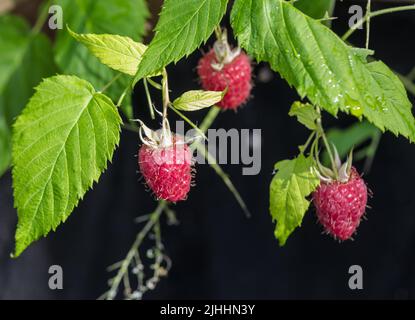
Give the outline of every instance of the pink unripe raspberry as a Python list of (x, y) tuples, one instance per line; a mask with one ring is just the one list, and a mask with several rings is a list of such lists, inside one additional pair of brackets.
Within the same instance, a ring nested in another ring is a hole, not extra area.
[(156, 198), (174, 202), (185, 200), (190, 189), (192, 177), (192, 153), (188, 145), (180, 141), (175, 138), (172, 145), (165, 147), (154, 147), (143, 144), (140, 149), (138, 155), (140, 170), (149, 188), (153, 191)]
[(218, 103), (218, 106), (224, 109), (236, 109), (244, 103), (246, 102), (250, 95), (252, 87), (251, 79), (252, 75), (251, 63), (249, 57), (243, 52), (239, 53), (231, 62), (224, 64), (222, 68), (215, 68), (215, 65), (221, 64), (217, 60), (215, 50), (213, 49), (200, 59), (197, 70), (203, 89), (211, 91), (224, 91), (227, 87), (227, 92), (222, 101)]
[(339, 181), (326, 182), (322, 182), (313, 195), (313, 200), (316, 210), (318, 219), (328, 233), (341, 240), (346, 240), (350, 238), (356, 230), (360, 223), (361, 219), (365, 212), (367, 203), (368, 193), (367, 187), (364, 181), (358, 173), (356, 169), (352, 167), (350, 173), (349, 180), (343, 183)]

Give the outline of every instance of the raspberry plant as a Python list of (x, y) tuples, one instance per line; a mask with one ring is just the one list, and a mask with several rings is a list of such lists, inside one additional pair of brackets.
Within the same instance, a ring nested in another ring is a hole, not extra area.
[[(270, 189), (270, 212), (276, 223), (275, 236), (283, 246), (291, 234), (300, 225), (313, 197), (319, 219), (328, 232), (344, 241), (354, 233), (366, 208), (367, 187), (352, 165), (352, 148), (372, 138), (370, 146), (357, 156), (367, 156), (370, 166), (382, 132), (389, 131), (415, 142), (415, 123), (406, 89), (415, 96), (414, 72), (407, 77), (397, 74), (384, 63), (375, 59), (373, 50), (369, 50), (370, 20), (378, 15), (407, 10), (415, 10), (415, 4), (372, 12), (369, 0), (366, 14), (357, 25), (366, 25), (367, 39), (365, 48), (355, 47), (346, 41), (357, 28), (353, 28), (341, 37), (330, 29), (330, 17), (336, 3), (332, 0), (295, 1), (271, 0), (165, 0), (151, 41), (144, 45), (145, 23), (149, 15), (145, 0), (59, 0), (45, 2), (37, 23), (32, 30), (23, 19), (10, 15), (0, 16), (0, 172), (4, 173), (11, 165), (15, 204), (18, 216), (14, 257), (18, 257), (30, 244), (58, 228), (69, 216), (88, 190), (99, 180), (119, 143), (121, 129), (136, 131), (142, 144), (138, 158), (142, 174), (159, 203), (153, 213), (137, 219), (145, 224), (125, 258), (108, 269), (116, 272), (102, 298), (113, 299), (124, 288), (124, 298), (140, 299), (147, 290), (152, 290), (160, 279), (167, 274), (172, 262), (165, 253), (161, 236), (160, 219), (164, 213), (171, 224), (177, 221), (170, 202), (185, 200), (191, 190), (192, 151), (196, 149), (208, 159), (213, 159), (200, 141), (186, 141), (170, 130), (168, 112), (176, 112), (204, 138), (206, 131), (222, 109), (237, 109), (249, 98), (252, 86), (250, 61), (265, 62), (297, 91), (301, 101), (294, 102), (288, 114), (310, 129), (310, 135), (295, 158), (277, 162)], [(196, 89), (179, 94), (169, 91), (167, 66), (186, 57), (205, 44), (213, 33), (217, 38), (212, 50), (201, 59), (198, 70), (203, 90)], [(145, 89), (150, 115), (161, 123), (161, 128), (151, 129), (139, 119), (135, 119), (130, 94), (141, 82)], [(54, 44), (41, 31), (51, 3), (62, 6), (66, 28), (57, 32)], [(355, 117), (358, 122), (344, 132), (332, 131), (327, 134), (323, 127), (323, 115), (337, 116), (341, 112)], [(244, 211), (250, 214), (235, 187), (219, 165), (213, 162), (211, 166), (232, 192)], [(231, 30), (239, 45), (233, 48), (226, 40), (226, 31), (219, 26), (228, 9), (230, 13)], [(207, 115), (198, 128), (184, 113), (209, 108)], [(150, 235), (155, 243), (143, 259), (142, 244)], [(162, 106), (154, 106), (149, 86), (161, 94)], [(349, 153), (349, 159), (344, 166), (339, 161)], [(19, 87), (19, 95), (12, 94), (15, 87)], [(325, 158), (330, 166), (322, 166)], [(143, 261), (152, 260), (150, 267)]]

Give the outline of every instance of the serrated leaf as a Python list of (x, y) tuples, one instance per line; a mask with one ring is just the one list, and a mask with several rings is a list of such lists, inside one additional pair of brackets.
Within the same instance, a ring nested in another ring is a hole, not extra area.
[(305, 15), (286, 1), (276, 0), (236, 0), (232, 11), (231, 20), (234, 31), (241, 45), (245, 49), (259, 61), (266, 61), (287, 80), (289, 84), (295, 87), (302, 98), (307, 97), (313, 105), (320, 106), (335, 116), (340, 110), (358, 117), (364, 116), (382, 130), (387, 129), (396, 135), (400, 134), (415, 142), (415, 121), (411, 111), (411, 104), (400, 81), (387, 66), (380, 62), (367, 63), (367, 55), (370, 51), (353, 48), (340, 39), (334, 32), (319, 22)]
[(33, 87), (39, 84), (42, 78), (52, 75), (56, 72), (56, 68), (53, 62), (53, 57), (51, 44), (48, 38), (42, 34), (32, 35), (29, 26), (22, 18), (6, 15), (0, 17), (0, 177), (10, 165), (11, 151), (11, 126), (15, 118), (21, 111), (28, 101), (33, 92)]
[(106, 34), (77, 34), (68, 28), (69, 33), (78, 41), (84, 44), (102, 63), (115, 70), (133, 76), (137, 73), (138, 66), (147, 47), (143, 44), (132, 40), (131, 38), (123, 36)]
[(302, 103), (298, 101), (297, 101), (295, 102), (294, 102), (290, 109), (289, 114), (291, 116), (296, 116), (298, 121), (309, 129), (312, 130), (317, 130), (317, 126), (316, 122), (319, 117), (319, 115), (315, 108), (315, 107), (308, 103)]
[[(55, 2), (62, 7), (64, 13), (63, 18), (63, 24), (68, 26), (74, 31), (78, 33), (89, 34), (115, 34), (128, 37), (135, 41), (140, 42), (145, 32), (146, 20), (149, 14), (145, 0), (56, 0)], [(101, 89), (117, 75), (117, 72), (104, 65), (82, 45), (72, 38), (67, 29), (57, 31), (57, 38), (55, 46), (55, 57), (58, 65), (63, 73), (67, 74), (76, 75), (90, 82), (97, 90)], [(124, 90), (130, 83), (131, 80), (129, 75), (123, 75), (105, 92), (116, 102)], [(127, 117), (132, 118), (132, 108), (131, 95), (129, 94), (124, 100), (122, 108)]]
[(278, 162), (275, 166), (277, 172), (272, 181), (270, 187), (270, 210), (273, 220), (277, 222), (275, 231), (275, 235), (282, 247), (285, 244), (287, 239), (296, 228), (301, 225), (304, 215), (308, 209), (310, 203), (306, 198), (316, 189), (319, 184), (319, 180), (312, 169), (314, 162), (311, 156), (306, 158), (303, 154), (292, 160), (286, 160)]
[(173, 105), (175, 109), (186, 111), (194, 111), (210, 107), (221, 101), (223, 97), (224, 93), (221, 91), (211, 91), (195, 90), (191, 90), (183, 94), (178, 98), (174, 100)]
[(9, 129), (6, 123), (5, 118), (0, 116), (0, 178), (8, 168), (10, 164), (11, 158), (11, 137)]
[(18, 224), (16, 232), (16, 243), (15, 256), (20, 255), (24, 249), (34, 241), (54, 230), (67, 219), (80, 200), (105, 169), (119, 141), (121, 119), (114, 104), (107, 96), (96, 92), (91, 84), (75, 76), (56, 76), (44, 80), (36, 89), (35, 94), (15, 123), (13, 133), (13, 182), (15, 205), (18, 212)]
[(144, 77), (154, 73), (162, 69), (170, 63), (179, 61), (182, 57), (187, 56), (191, 53), (210, 37), (216, 27), (220, 22), (225, 13), (228, 0), (165, 0), (156, 29), (156, 33), (147, 50), (140, 65), (136, 78), (137, 81)]
[(330, 17), (332, 13), (335, 6), (335, 0), (299, 0), (295, 2), (294, 3), (295, 7), (302, 11), (304, 13), (311, 17), (316, 19), (320, 19), (324, 17), (328, 13)]

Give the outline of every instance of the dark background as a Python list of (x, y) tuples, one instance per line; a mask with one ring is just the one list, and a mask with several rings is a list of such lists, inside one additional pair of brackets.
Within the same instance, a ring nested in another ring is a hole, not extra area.
[[(247, 203), (253, 215), (251, 219), (245, 218), (233, 196), (208, 165), (197, 166), (196, 187), (192, 189), (188, 200), (174, 207), (180, 222), (180, 226), (167, 226), (163, 221), (162, 234), (167, 253), (173, 261), (173, 267), (167, 279), (163, 279), (156, 290), (146, 295), (146, 299), (323, 299), (406, 299), (415, 297), (415, 223), (414, 170), (415, 148), (402, 138), (397, 138), (388, 133), (383, 136), (371, 172), (365, 177), (374, 194), (369, 203), (372, 208), (358, 230), (355, 240), (339, 243), (325, 235), (321, 235), (322, 227), (317, 224), (314, 209), (307, 213), (301, 228), (296, 230), (282, 249), (273, 236), (274, 226), (268, 211), (268, 190), (274, 163), (296, 155), (298, 145), (304, 142), (308, 131), (287, 115), (290, 105), (298, 97), (277, 74), (267, 83), (256, 81), (252, 100), (237, 113), (230, 112), (222, 113), (213, 126), (224, 128), (262, 128), (262, 170), (259, 176), (241, 176), (241, 166), (231, 165), (225, 167)], [(8, 258), (13, 249), (16, 214), (12, 204), (11, 176), (7, 173), (0, 181), (0, 299), (95, 299), (107, 289), (106, 283), (110, 276), (106, 271), (106, 267), (124, 257), (141, 227), (132, 221), (139, 215), (148, 213), (157, 205), (140, 181), (135, 154), (139, 144), (137, 134), (124, 132), (112, 164), (96, 186), (87, 195), (65, 224), (46, 238), (35, 243), (16, 260)], [(376, 50), (376, 57), (383, 60), (397, 71), (405, 74), (415, 65), (413, 33), (415, 26), (415, 17), (413, 11), (376, 18), (372, 21), (371, 48)], [(197, 51), (188, 59), (169, 67), (170, 85), (174, 93), (197, 88), (195, 67), (201, 54)], [(51, 291), (48, 287), (48, 267), (53, 264), (62, 265), (64, 272), (64, 291)], [(348, 289), (349, 267), (355, 264), (362, 266), (364, 273), (364, 289), (359, 291)], [(340, 33), (346, 30), (349, 4), (339, 2), (335, 14), (339, 19), (334, 22), (334, 29)], [(140, 84), (135, 92), (136, 116), (148, 121), (143, 89)], [(346, 126), (354, 120), (344, 116), (337, 120), (325, 115), (325, 126)], [(364, 31), (360, 31), (351, 39), (355, 45), (364, 46)], [(201, 112), (192, 118), (200, 121), (205, 112)], [(263, 68), (267, 66), (256, 65), (256, 74)]]

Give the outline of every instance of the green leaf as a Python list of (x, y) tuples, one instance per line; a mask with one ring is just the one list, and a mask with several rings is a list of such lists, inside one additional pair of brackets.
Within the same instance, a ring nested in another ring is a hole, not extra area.
[(302, 98), (307, 97), (313, 105), (320, 106), (335, 116), (340, 110), (359, 117), (364, 116), (372, 123), (382, 130), (388, 129), (396, 135), (400, 134), (415, 142), (415, 122), (411, 110), (412, 106), (400, 81), (387, 66), (380, 62), (367, 63), (368, 50), (353, 48), (340, 39), (333, 31), (319, 22), (307, 16), (286, 1), (276, 0), (236, 0), (232, 10), (231, 19), (232, 26), (241, 46), (259, 61), (266, 61), (287, 80), (290, 85), (295, 87)]
[(327, 13), (331, 16), (333, 12), (335, 5), (335, 0), (299, 0), (294, 3), (295, 7), (302, 11), (304, 13), (311, 17), (316, 19), (320, 19), (326, 16)]
[(316, 176), (312, 168), (314, 164), (312, 157), (306, 158), (303, 154), (292, 160), (286, 160), (279, 162), (275, 165), (275, 170), (278, 170), (271, 183), (270, 190), (270, 210), (272, 218), (277, 221), (275, 232), (275, 236), (279, 240), (279, 244), (283, 246), (289, 236), (297, 227), (301, 225), (304, 215), (308, 209), (310, 203), (306, 198), (316, 189), (319, 184), (319, 180)]
[[(330, 142), (336, 146), (338, 152), (341, 159), (344, 159), (349, 153), (352, 148), (355, 148), (361, 145), (368, 140), (374, 137), (379, 131), (375, 126), (366, 121), (358, 122), (345, 129), (340, 129), (336, 128), (330, 129), (327, 133), (327, 138)], [(329, 157), (326, 150), (323, 155), (323, 160), (325, 164), (329, 163)]]
[(298, 121), (309, 129), (313, 131), (313, 130), (317, 130), (317, 126), (316, 122), (319, 117), (319, 115), (315, 108), (315, 107), (308, 103), (304, 103), (304, 104), (298, 101), (297, 101), (295, 102), (294, 102), (290, 109), (289, 114), (291, 116), (296, 116)]
[(9, 166), (11, 155), (10, 143), (11, 137), (10, 133), (12, 124), (15, 118), (21, 111), (26, 104), (33, 93), (33, 87), (39, 84), (42, 78), (52, 75), (56, 72), (56, 68), (53, 62), (53, 57), (51, 44), (47, 37), (42, 34), (32, 34), (28, 25), (23, 19), (13, 16), (6, 15), (0, 17), (0, 177)]
[(44, 80), (36, 89), (35, 94), (15, 123), (13, 133), (13, 181), (15, 205), (18, 212), (18, 224), (16, 234), (16, 243), (15, 256), (20, 255), (23, 250), (34, 241), (54, 230), (67, 219), (80, 200), (105, 169), (119, 141), (121, 119), (114, 104), (107, 96), (96, 92), (91, 84), (74, 76), (56, 76)]
[(210, 107), (221, 101), (225, 93), (221, 91), (211, 91), (195, 90), (191, 90), (183, 94), (178, 98), (174, 100), (173, 105), (175, 109), (186, 111), (194, 111), (209, 107)]
[(156, 29), (156, 33), (147, 50), (140, 65), (136, 77), (136, 81), (157, 71), (162, 69), (170, 63), (179, 61), (182, 57), (187, 56), (191, 53), (210, 37), (215, 28), (220, 22), (226, 11), (227, 0), (165, 0)]
[(104, 64), (113, 69), (129, 75), (134, 76), (137, 72), (138, 66), (147, 47), (143, 44), (135, 41), (128, 37), (115, 35), (103, 34), (78, 34), (72, 31), (68, 28), (69, 33), (78, 41), (82, 43)]
[[(93, 34), (115, 34), (128, 37), (137, 42), (141, 41), (145, 31), (146, 20), (149, 15), (145, 0), (57, 0), (56, 4), (61, 5), (63, 10), (64, 25), (68, 25), (71, 29), (78, 33)], [(67, 74), (76, 75), (92, 83), (97, 90), (101, 89), (117, 75), (117, 71), (112, 70), (103, 64), (93, 55), (88, 50), (85, 46), (79, 44), (66, 29), (57, 31), (57, 37), (55, 47), (55, 55), (57, 63), (63, 73)], [(106, 92), (113, 101), (117, 101), (124, 90), (131, 82), (130, 76), (123, 74)], [(132, 118), (131, 95), (128, 95), (122, 106), (123, 110), (127, 117)]]

